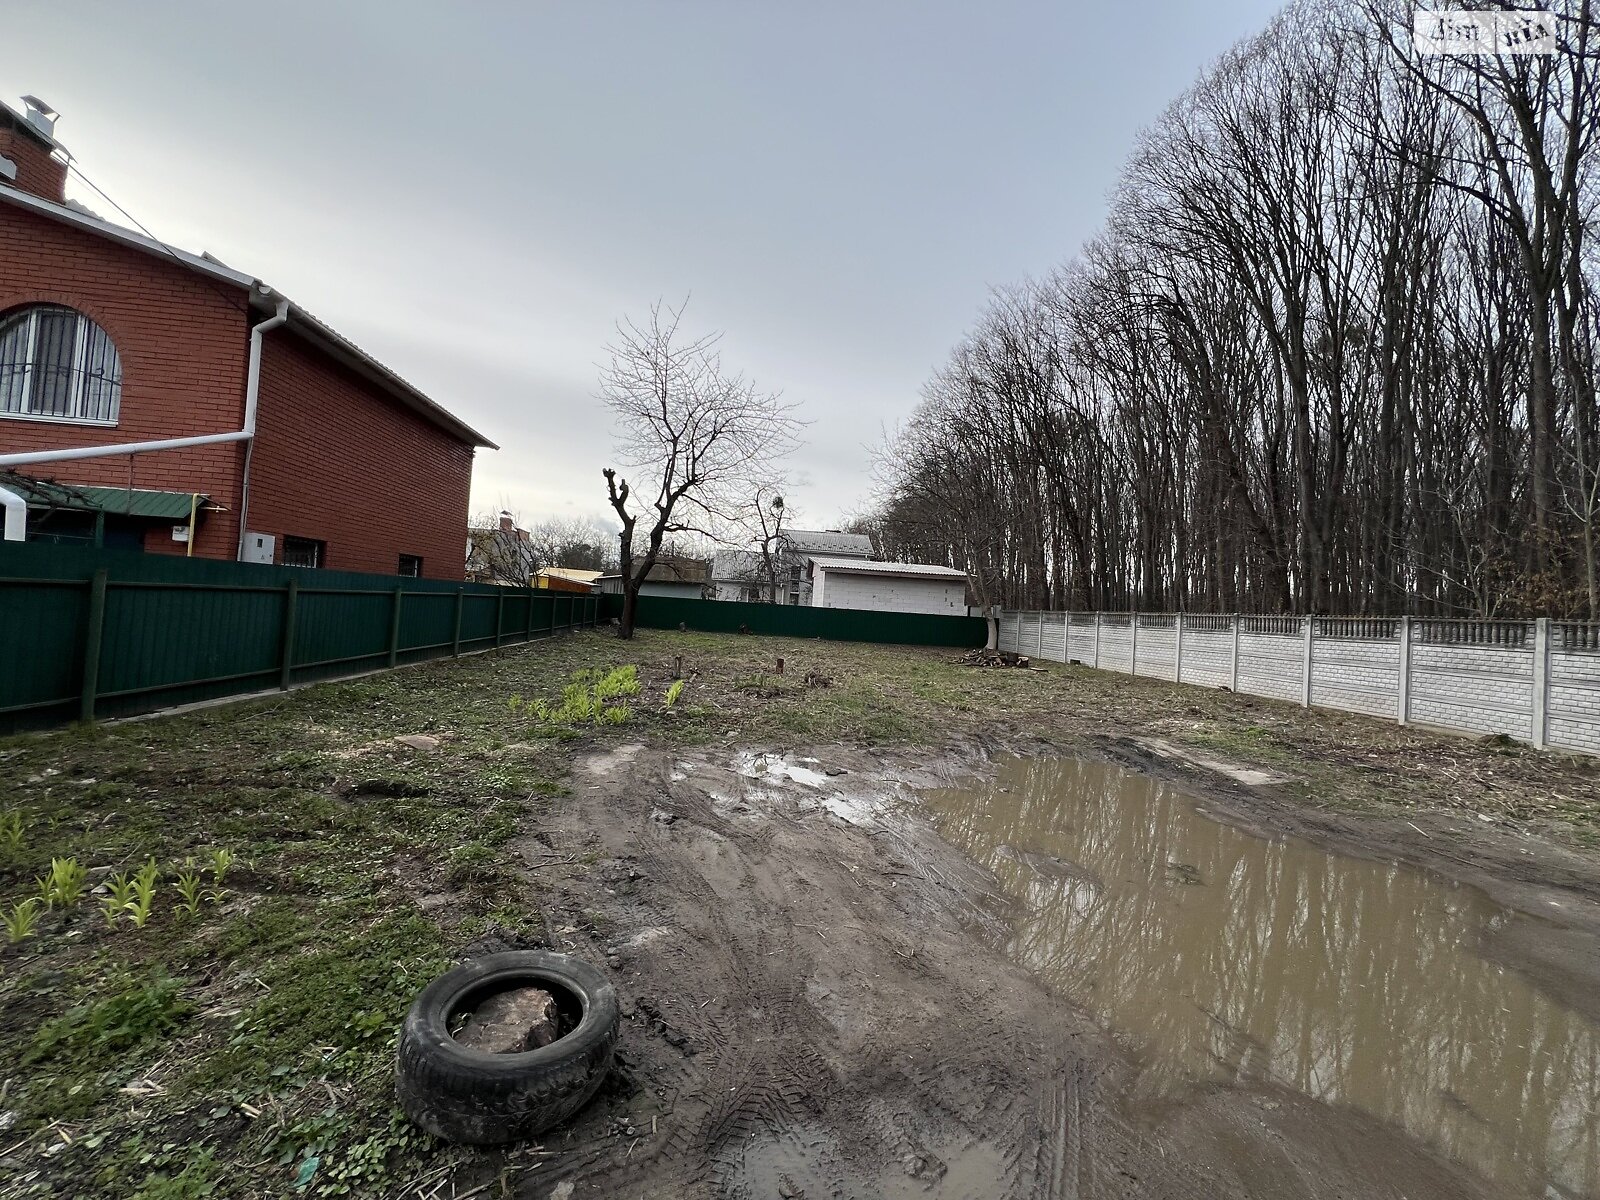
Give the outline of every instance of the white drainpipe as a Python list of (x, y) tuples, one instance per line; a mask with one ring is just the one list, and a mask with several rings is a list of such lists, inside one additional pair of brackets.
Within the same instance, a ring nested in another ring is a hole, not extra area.
[(25, 537), (27, 510), (26, 500), (22, 496), (0, 486), (0, 507), (4, 508), (3, 541), (23, 541)]
[[(288, 318), (288, 300), (279, 299), (274, 315), (252, 327), (243, 429), (231, 432), (119, 444), (0, 455), (0, 469), (240, 442), (252, 442), (256, 432), (262, 339), (264, 333), (285, 323)], [(4, 541), (22, 541), (25, 535), (26, 501), (14, 492), (0, 487), (0, 505), (5, 508)], [(248, 499), (249, 450), (247, 446), (240, 515), (240, 554), (243, 549), (245, 509)]]

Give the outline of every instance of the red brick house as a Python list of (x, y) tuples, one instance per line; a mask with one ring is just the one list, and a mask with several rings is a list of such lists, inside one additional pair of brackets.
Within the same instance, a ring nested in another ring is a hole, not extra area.
[(54, 113), (30, 98), (26, 116), (0, 104), (0, 500), (14, 537), (26, 502), (28, 537), (86, 538), (155, 552), (460, 579), (474, 452), (492, 443), (300, 307), (257, 280), (209, 257), (180, 251), (99, 218), (64, 198), (67, 165), (53, 137)]

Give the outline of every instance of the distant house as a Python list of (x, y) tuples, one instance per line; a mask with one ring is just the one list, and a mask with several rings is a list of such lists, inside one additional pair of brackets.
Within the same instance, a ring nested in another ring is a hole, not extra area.
[(967, 615), (967, 575), (961, 571), (939, 565), (869, 561), (856, 558), (814, 556), (809, 559), (811, 606), (894, 612)]
[(874, 551), (868, 535), (838, 531), (784, 530), (778, 537), (773, 548), (772, 579), (760, 550), (728, 550), (719, 552), (713, 557), (711, 599), (731, 601), (760, 601), (796, 605), (808, 605), (812, 602), (809, 563), (817, 555), (864, 560), (872, 559)]
[(535, 554), (528, 531), (518, 527), (510, 513), (502, 510), (496, 527), (472, 527), (468, 529), (466, 552), (466, 576), (469, 581), (509, 586), (532, 587), (536, 568)]
[[(699, 599), (704, 598), (710, 579), (710, 564), (705, 560), (672, 556), (659, 559), (653, 566), (640, 588), (640, 595)], [(602, 593), (623, 594), (622, 577), (620, 572), (601, 574), (596, 581), (596, 589)]]
[(54, 136), (55, 115), (31, 97), (22, 113), (0, 103), (0, 499), (6, 537), (79, 542), (197, 557), (459, 580), (475, 450), (494, 444), (350, 341), (255, 277), (204, 255), (188, 253), (101, 218), (64, 196), (69, 158)]
[(603, 573), (599, 571), (552, 566), (539, 569), (535, 577), (534, 586), (542, 589), (583, 593), (589, 593), (595, 590), (595, 584)]

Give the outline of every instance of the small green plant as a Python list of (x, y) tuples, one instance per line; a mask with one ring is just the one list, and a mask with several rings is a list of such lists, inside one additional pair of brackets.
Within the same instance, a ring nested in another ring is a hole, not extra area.
[(199, 915), (203, 897), (203, 879), (199, 871), (194, 868), (192, 860), (188, 860), (179, 874), (174, 886), (181, 896), (177, 909), (185, 918), (193, 918)]
[(24, 819), (19, 811), (8, 810), (0, 813), (0, 850), (13, 855), (21, 849), (25, 831)]
[(681, 697), (686, 686), (686, 680), (680, 678), (674, 681), (667, 690), (664, 700), (664, 707), (668, 709), (673, 708)]
[(524, 707), (525, 703), (524, 699), (520, 693), (515, 693), (508, 699), (508, 709), (513, 714), (517, 713)]
[(152, 913), (159, 871), (154, 859), (150, 859), (137, 873), (133, 882), (133, 899), (126, 905), (135, 928), (143, 929)]
[(67, 907), (76, 904), (82, 897), (86, 889), (88, 872), (75, 858), (52, 859), (48, 884), (53, 901)]
[(126, 871), (111, 876), (107, 881), (107, 893), (101, 900), (101, 906), (107, 925), (114, 928), (133, 907), (135, 884)]
[(40, 914), (40, 903), (38, 897), (31, 897), (17, 904), (10, 912), (2, 917), (9, 943), (18, 944), (26, 938), (34, 935)]
[(237, 861), (237, 857), (231, 850), (224, 848), (219, 848), (212, 851), (209, 864), (214, 883), (220, 887), (233, 864)]
[(529, 703), (526, 710), (540, 723), (569, 726), (589, 723), (617, 725), (627, 720), (631, 711), (627, 705), (607, 702), (639, 694), (640, 688), (635, 665), (626, 665), (611, 670), (585, 669), (575, 672), (570, 683), (564, 687), (560, 704), (556, 705), (541, 699)]

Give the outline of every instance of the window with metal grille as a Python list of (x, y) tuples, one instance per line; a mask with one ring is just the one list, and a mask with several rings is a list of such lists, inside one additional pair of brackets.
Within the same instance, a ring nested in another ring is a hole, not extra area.
[(398, 559), (398, 574), (403, 577), (420, 578), (422, 571), (422, 557), (413, 555), (401, 554)]
[(120, 402), (121, 367), (118, 352), (105, 331), (85, 315), (64, 306), (38, 305), (11, 312), (0, 319), (0, 416), (18, 417), (101, 424), (116, 424)]
[(325, 562), (326, 548), (325, 542), (292, 536), (285, 536), (283, 544), (283, 565), (310, 568), (321, 568)]

